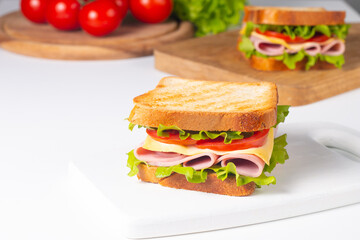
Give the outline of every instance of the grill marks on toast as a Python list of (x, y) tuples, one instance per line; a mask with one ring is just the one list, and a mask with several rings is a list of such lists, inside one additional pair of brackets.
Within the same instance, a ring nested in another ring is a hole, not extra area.
[(135, 106), (129, 117), (129, 121), (135, 124), (152, 127), (156, 127), (160, 124), (169, 126), (175, 125), (185, 130), (198, 130), (219, 131), (228, 130), (249, 132), (264, 129), (275, 125), (276, 121), (277, 90), (275, 83), (265, 82), (248, 83), (232, 82), (223, 82), (192, 80), (173, 77), (168, 77), (161, 80), (156, 88), (134, 99)]
[[(192, 108), (201, 108), (202, 106), (206, 108), (210, 104), (204, 100), (211, 99), (217, 91), (217, 86), (210, 86), (206, 89), (201, 89), (197, 90), (196, 86), (189, 85), (185, 85), (180, 89), (176, 89), (176, 90), (171, 87), (168, 89), (163, 89), (164, 91), (159, 90), (158, 94), (164, 94), (162, 98), (160, 97), (160, 101), (159, 106), (167, 106), (171, 105), (172, 108), (183, 109), (187, 106), (191, 105)], [(226, 94), (225, 92), (221, 94)], [(198, 93), (201, 91), (201, 94)]]
[(254, 87), (254, 84), (242, 84), (240, 89), (238, 84), (234, 83), (222, 82), (198, 81), (185, 81), (180, 87), (176, 80), (172, 86), (171, 81), (164, 84), (166, 85), (161, 84), (155, 89), (139, 97), (135, 98), (135, 104), (144, 105), (153, 108), (169, 109), (183, 111), (217, 112), (238, 111), (244, 112), (250, 109), (255, 109), (260, 110), (268, 107), (267, 103), (268, 99), (263, 96), (268, 96), (271, 91), (271, 89), (264, 84), (258, 88)]

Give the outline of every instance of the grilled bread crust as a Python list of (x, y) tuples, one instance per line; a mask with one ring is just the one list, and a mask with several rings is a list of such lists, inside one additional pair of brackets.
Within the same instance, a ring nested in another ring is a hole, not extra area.
[(139, 171), (137, 177), (142, 181), (154, 183), (157, 183), (163, 186), (172, 188), (190, 190), (211, 193), (233, 196), (246, 196), (250, 195), (254, 192), (255, 188), (255, 183), (251, 182), (245, 185), (241, 186), (236, 186), (236, 181), (234, 176), (229, 177), (223, 181), (217, 178), (216, 174), (212, 173), (208, 174), (207, 179), (204, 183), (191, 183), (187, 181), (185, 176), (181, 174), (174, 173), (168, 177), (162, 178), (156, 178), (155, 173), (157, 167), (149, 166), (143, 164), (139, 164), (138, 167)]
[(250, 21), (256, 24), (262, 24), (285, 25), (306, 25), (310, 26), (321, 25), (330, 25), (345, 24), (345, 11), (327, 11), (323, 8), (304, 8), (282, 7), (272, 7), (250, 6), (246, 6), (245, 9), (244, 22)]
[[(248, 61), (252, 68), (263, 71), (277, 71), (298, 70), (305, 70), (307, 59), (305, 58), (301, 61), (296, 63), (296, 65), (295, 69), (290, 69), (281, 61), (276, 60), (271, 58), (264, 58), (253, 55), (249, 59), (245, 57), (245, 55), (241, 52), (245, 60)], [(312, 70), (319, 70), (336, 69), (336, 66), (325, 61), (318, 61), (314, 66), (309, 69)]]
[(175, 77), (168, 77), (162, 79), (154, 90), (134, 98), (134, 107), (129, 116), (129, 121), (134, 124), (151, 127), (157, 127), (161, 124), (168, 126), (177, 125), (180, 129), (198, 131), (204, 130), (209, 131), (236, 131), (251, 132), (270, 128), (276, 124), (276, 113), (278, 98), (277, 89), (275, 83), (265, 82), (248, 83), (205, 81), (184, 79)]

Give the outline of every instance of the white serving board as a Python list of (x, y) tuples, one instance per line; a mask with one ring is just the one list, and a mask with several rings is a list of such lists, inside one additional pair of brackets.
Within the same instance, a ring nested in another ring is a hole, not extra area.
[[(305, 124), (281, 124), (278, 134), (288, 133), (288, 144), (287, 149), (290, 157), (284, 165), (278, 165), (272, 173), (277, 179), (277, 184), (263, 187), (256, 190), (253, 195), (246, 197), (234, 197), (167, 188), (159, 185), (139, 182), (135, 176), (131, 178), (126, 175), (128, 171), (126, 164), (127, 157), (124, 152), (104, 152), (82, 160), (78, 158), (70, 168), (69, 175), (71, 189), (72, 200), (76, 201), (91, 214), (102, 221), (105, 226), (117, 229), (127, 237), (132, 238), (143, 238), (165, 236), (199, 232), (254, 224), (316, 212), (360, 202), (360, 133), (338, 125), (322, 123)], [(338, 148), (353, 154), (341, 154), (327, 147)]]

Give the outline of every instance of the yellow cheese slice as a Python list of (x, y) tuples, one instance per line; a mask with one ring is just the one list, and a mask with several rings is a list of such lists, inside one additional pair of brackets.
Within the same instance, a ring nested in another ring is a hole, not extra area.
[(290, 49), (290, 47), (288, 43), (282, 39), (271, 37), (266, 36), (258, 33), (256, 32), (252, 32), (251, 35), (258, 38), (263, 40), (266, 41), (276, 44), (279, 44), (285, 46), (285, 47)]
[(186, 146), (174, 144), (168, 144), (159, 142), (155, 140), (148, 136), (147, 137), (142, 147), (148, 150), (154, 151), (167, 152), (174, 152), (186, 155), (194, 155), (202, 153), (208, 153), (210, 152), (219, 155), (223, 155), (231, 153), (248, 154), (256, 155), (264, 161), (268, 166), (272, 152), (274, 143), (274, 131), (272, 127), (269, 131), (265, 144), (263, 146), (256, 148), (251, 148), (242, 150), (230, 151), (216, 151), (208, 149), (201, 149), (194, 146)]

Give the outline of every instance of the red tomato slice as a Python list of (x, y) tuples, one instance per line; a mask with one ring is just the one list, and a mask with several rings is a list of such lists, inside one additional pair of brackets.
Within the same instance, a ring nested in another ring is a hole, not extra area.
[(325, 35), (315, 35), (314, 37), (306, 41), (309, 42), (324, 42), (328, 40), (329, 39), (331, 39)]
[(191, 139), (190, 137), (184, 140), (181, 140), (179, 137), (179, 132), (175, 130), (171, 130), (167, 131), (169, 133), (169, 137), (162, 137), (157, 135), (157, 130), (150, 129), (146, 129), (147, 134), (156, 141), (169, 144), (188, 145), (195, 145), (197, 141), (198, 140)]
[(251, 137), (237, 140), (231, 140), (233, 141), (229, 144), (225, 144), (224, 142), (224, 138), (220, 137), (217, 138), (212, 140), (211, 139), (201, 140), (197, 141), (196, 147), (203, 149), (209, 149), (219, 151), (230, 151), (246, 149), (255, 147), (259, 147), (263, 146), (266, 140), (269, 130), (270, 129), (265, 129), (265, 130), (254, 132), (255, 133)]
[(289, 43), (296, 43), (315, 42), (323, 42), (329, 39), (330, 38), (325, 35), (316, 35), (312, 38), (308, 39), (307, 40), (301, 37), (295, 37), (293, 40), (291, 37), (284, 34), (272, 31), (268, 31), (262, 32), (258, 29), (256, 29), (256, 32), (259, 34), (265, 35), (265, 36), (277, 38), (282, 39), (286, 42)]
[(300, 37), (295, 37), (295, 39), (292, 39), (291, 37), (284, 34), (273, 31), (268, 31), (262, 32), (258, 29), (256, 29), (256, 32), (259, 34), (265, 35), (265, 36), (277, 38), (282, 39), (288, 43), (301, 43), (306, 42), (306, 40)]

